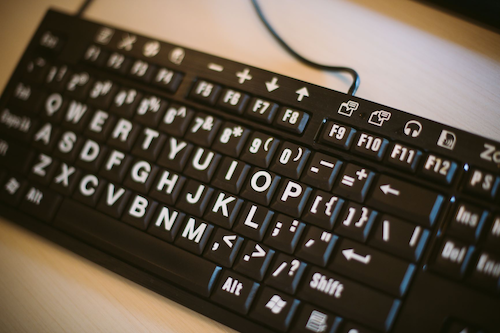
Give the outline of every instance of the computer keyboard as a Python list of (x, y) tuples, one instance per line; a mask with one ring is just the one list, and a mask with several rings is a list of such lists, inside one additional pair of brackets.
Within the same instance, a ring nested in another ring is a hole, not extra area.
[(0, 99), (0, 215), (162, 295), (242, 332), (321, 332), (356, 333), (379, 332), (500, 332), (500, 143), (382, 105), (260, 69), (50, 10), (27, 49)]

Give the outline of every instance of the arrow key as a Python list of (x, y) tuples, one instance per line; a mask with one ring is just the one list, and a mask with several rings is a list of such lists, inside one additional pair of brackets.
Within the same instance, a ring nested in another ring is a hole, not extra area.
[(415, 270), (415, 266), (402, 260), (378, 251), (366, 246), (347, 239), (343, 239), (338, 246), (337, 251), (329, 267), (334, 271), (362, 282), (398, 297), (403, 296), (407, 289)]
[(204, 255), (206, 258), (226, 267), (231, 267), (243, 242), (243, 238), (231, 232), (221, 228), (218, 228), (211, 242), (207, 248)]

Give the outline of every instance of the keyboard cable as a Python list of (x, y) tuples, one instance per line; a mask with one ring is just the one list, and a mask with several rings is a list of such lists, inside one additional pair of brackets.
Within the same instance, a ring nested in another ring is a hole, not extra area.
[(82, 17), (84, 12), (85, 12), (87, 8), (90, 4), (93, 1), (91, 0), (85, 0), (80, 6), (78, 10), (75, 15), (77, 17)]
[(353, 82), (350, 87), (348, 91), (348, 95), (355, 95), (360, 83), (360, 78), (358, 73), (353, 69), (348, 67), (334, 66), (325, 65), (317, 63), (308, 59), (304, 57), (298, 53), (287, 44), (279, 35), (270, 24), (264, 15), (257, 0), (252, 0), (252, 3), (260, 19), (269, 31), (282, 47), (298, 60), (314, 68), (334, 72), (344, 72), (349, 74), (353, 77)]

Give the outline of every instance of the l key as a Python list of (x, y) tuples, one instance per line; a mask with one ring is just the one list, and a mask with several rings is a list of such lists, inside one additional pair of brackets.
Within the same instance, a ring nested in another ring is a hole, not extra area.
[(432, 226), (438, 216), (444, 200), (443, 196), (434, 192), (406, 182), (398, 180), (394, 178), (383, 175), (381, 175), (376, 183), (372, 193), (367, 199), (366, 204), (379, 208), (381, 210), (385, 210), (405, 219), (427, 226)]

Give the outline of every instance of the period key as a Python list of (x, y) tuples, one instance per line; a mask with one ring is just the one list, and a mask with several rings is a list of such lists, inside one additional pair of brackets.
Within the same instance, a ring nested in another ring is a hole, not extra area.
[(373, 188), (372, 194), (368, 196), (366, 204), (370, 205), (394, 214), (405, 219), (427, 226), (432, 226), (438, 216), (445, 198), (441, 195), (432, 191), (385, 175), (381, 175)]

